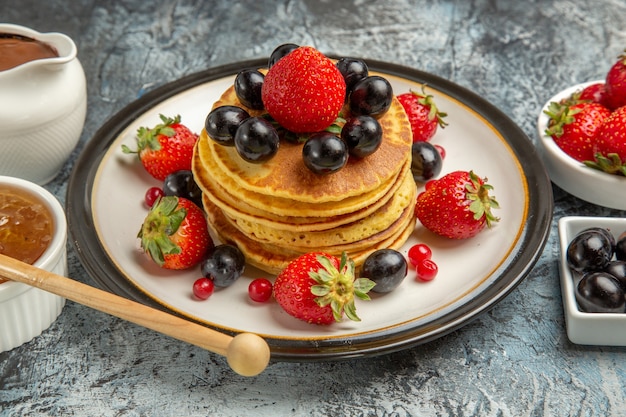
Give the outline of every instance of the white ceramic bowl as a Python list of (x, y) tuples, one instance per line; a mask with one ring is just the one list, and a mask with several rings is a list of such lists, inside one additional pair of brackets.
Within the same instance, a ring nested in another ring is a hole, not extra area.
[(588, 202), (613, 209), (626, 210), (626, 177), (608, 174), (588, 167), (569, 156), (559, 148), (551, 137), (545, 134), (549, 118), (544, 112), (551, 102), (557, 102), (569, 96), (574, 92), (594, 83), (603, 82), (602, 79), (576, 85), (566, 89), (553, 96), (543, 107), (538, 117), (539, 151), (550, 177), (553, 182), (564, 190), (573, 195)]
[(626, 218), (568, 216), (560, 218), (558, 224), (560, 247), (560, 259), (559, 264), (562, 295), (568, 339), (577, 344), (615, 346), (626, 346), (626, 313), (587, 313), (580, 310), (575, 299), (575, 287), (581, 278), (579, 274), (573, 274), (567, 264), (566, 251), (570, 241), (580, 232), (591, 227), (600, 227), (608, 229), (616, 238), (626, 230)]
[(0, 175), (23, 178), (41, 185), (47, 183), (57, 175), (74, 149), (80, 137), (85, 121), (87, 102), (87, 94), (85, 74), (77, 56), (77, 49), (72, 39), (62, 33), (40, 33), (32, 29), (17, 25), (0, 23), (0, 33), (22, 36), (37, 40), (50, 45), (58, 51), (59, 57), (34, 60), (4, 71), (0, 71), (0, 125), (2, 129), (0, 136)]
[[(0, 283), (0, 352), (7, 351), (26, 343), (39, 335), (53, 323), (60, 314), (65, 303), (65, 299), (37, 288), (18, 282), (7, 281)], [(12, 177), (0, 176), (0, 183), (23, 189), (38, 197), (48, 208), (52, 215), (55, 226), (52, 241), (46, 250), (33, 265), (63, 276), (67, 276), (67, 254), (66, 250), (67, 234), (67, 223), (63, 208), (57, 199), (45, 189), (29, 181)]]

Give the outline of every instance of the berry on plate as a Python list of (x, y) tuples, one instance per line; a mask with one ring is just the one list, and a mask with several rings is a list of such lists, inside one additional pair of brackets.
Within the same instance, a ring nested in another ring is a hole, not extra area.
[(424, 183), (438, 176), (443, 168), (443, 158), (439, 149), (431, 143), (426, 141), (418, 141), (413, 142), (411, 151), (412, 155), (411, 166), (412, 175), (416, 183)]
[(494, 188), (486, 183), (486, 179), (481, 179), (472, 171), (454, 171), (438, 179), (427, 182), (424, 191), (418, 195), (416, 207), (416, 215), (424, 227), (437, 234), (452, 239), (463, 239), (473, 237), (486, 227), (499, 220), (491, 212), (491, 208), (499, 208), (497, 200), (488, 193)]
[(303, 145), (302, 152), (303, 162), (308, 169), (317, 174), (324, 175), (330, 174), (338, 171), (347, 163), (349, 156), (349, 151), (347, 143), (332, 133), (323, 131), (324, 132), (318, 132), (310, 136)]
[(407, 255), (410, 263), (414, 268), (420, 263), (424, 261), (432, 258), (432, 252), (431, 248), (427, 245), (422, 243), (419, 243), (412, 246), (409, 250)]
[(371, 253), (365, 260), (362, 267), (361, 275), (372, 280), (376, 284), (372, 289), (373, 292), (380, 293), (387, 293), (392, 291), (399, 286), (407, 275), (408, 268), (407, 261), (401, 253), (393, 249), (378, 249)]
[(256, 278), (249, 283), (248, 290), (249, 298), (254, 301), (261, 303), (268, 301), (272, 297), (273, 291), (273, 286), (271, 282), (266, 278)]
[(337, 257), (325, 253), (317, 252), (302, 255), (291, 262), (279, 274), (274, 283), (274, 296), (279, 305), (289, 314), (299, 319), (310, 323), (328, 325), (342, 320), (344, 313), (350, 320), (361, 321), (356, 313), (355, 296), (364, 300), (370, 299), (367, 293), (375, 285), (371, 280), (364, 278), (355, 279), (354, 272), (354, 263), (343, 253), (340, 261)]
[(332, 61), (312, 47), (302, 46), (290, 52), (273, 64), (265, 76), (262, 88), (262, 100), (266, 109), (273, 119), (286, 129), (296, 133), (305, 133), (321, 131), (330, 126), (338, 116), (345, 100), (346, 86), (343, 76)]
[(277, 153), (280, 143), (279, 135), (274, 127), (269, 121), (262, 117), (250, 117), (242, 122), (237, 129), (234, 138), (234, 145), (239, 155), (248, 162), (253, 163), (262, 163), (271, 159)]
[(417, 279), (421, 281), (432, 281), (436, 276), (438, 272), (438, 265), (431, 259), (426, 259), (419, 263), (416, 267)]
[(213, 294), (215, 287), (213, 281), (205, 277), (202, 277), (195, 280), (192, 287), (192, 290), (195, 297), (201, 300), (205, 300), (209, 298)]
[(348, 145), (349, 154), (357, 158), (363, 158), (372, 154), (379, 148), (382, 141), (383, 133), (381, 125), (374, 117), (367, 115), (361, 115), (348, 119), (342, 128), (340, 133), (341, 139)]
[(568, 102), (562, 103), (552, 102), (544, 113), (550, 117), (546, 134), (552, 137), (558, 147), (570, 156), (580, 162), (593, 159), (594, 151), (594, 143), (597, 132), (611, 112), (607, 107), (595, 102), (576, 102), (573, 104)]
[(156, 202), (148, 213), (138, 234), (141, 241), (141, 247), (150, 257), (156, 263), (163, 268), (177, 270), (189, 268), (198, 264), (202, 259), (208, 249), (212, 248), (213, 242), (209, 234), (205, 217), (201, 209), (188, 199), (171, 196), (165, 196)]
[(226, 146), (234, 146), (234, 138), (240, 124), (250, 117), (249, 113), (240, 107), (229, 105), (217, 107), (209, 112), (205, 120), (205, 130), (208, 136), (217, 143)]
[(137, 132), (137, 150), (131, 150), (127, 145), (122, 145), (123, 153), (137, 153), (144, 167), (149, 174), (158, 180), (163, 181), (170, 173), (181, 170), (190, 170), (193, 151), (198, 135), (194, 133), (187, 127), (181, 123), (181, 119), (179, 115), (172, 119), (160, 114), (162, 123), (151, 128), (145, 127), (140, 127)]
[(261, 91), (264, 80), (264, 74), (257, 70), (251, 69), (246, 69), (239, 72), (236, 77), (234, 83), (234, 89), (237, 97), (243, 105), (251, 109), (261, 110), (264, 108), (261, 95)]
[(421, 141), (429, 141), (435, 134), (438, 127), (444, 128), (448, 125), (443, 119), (448, 115), (438, 109), (434, 101), (434, 97), (425, 93), (423, 86), (422, 93), (412, 91), (408, 93), (401, 94), (397, 97), (408, 116), (412, 130), (414, 142)]
[(391, 105), (393, 97), (393, 89), (388, 80), (383, 77), (376, 75), (368, 75), (355, 83), (351, 90), (348, 100), (349, 108), (352, 114), (357, 115), (368, 115), (377, 118), (382, 117), (389, 109)]
[(607, 102), (610, 109), (615, 110), (626, 105), (626, 50), (618, 58), (618, 59), (609, 70), (606, 76), (605, 85)]
[(147, 207), (151, 208), (158, 199), (164, 196), (164, 193), (162, 189), (158, 187), (150, 187), (146, 192), (144, 196), (144, 201)]
[(626, 175), (626, 105), (613, 111), (598, 130), (594, 147), (594, 155), (595, 161), (585, 161), (586, 165), (603, 171), (612, 174), (617, 174)]
[(342, 74), (346, 83), (346, 92), (348, 96), (351, 93), (356, 83), (363, 79), (369, 75), (369, 70), (367, 64), (363, 60), (355, 58), (343, 57), (338, 60), (336, 64), (337, 67)]
[(268, 68), (270, 68), (277, 62), (285, 56), (291, 52), (299, 47), (299, 45), (292, 43), (286, 43), (280, 45), (273, 50), (268, 61)]
[(199, 207), (203, 208), (202, 197), (202, 191), (195, 181), (192, 171), (188, 170), (180, 170), (182, 171), (177, 171), (170, 174), (164, 180), (162, 189), (163, 195), (182, 197), (192, 201)]
[(201, 262), (201, 271), (204, 277), (211, 279), (217, 287), (223, 288), (232, 285), (237, 279), (241, 277), (245, 269), (245, 257), (239, 248), (230, 244), (220, 244), (208, 251)]

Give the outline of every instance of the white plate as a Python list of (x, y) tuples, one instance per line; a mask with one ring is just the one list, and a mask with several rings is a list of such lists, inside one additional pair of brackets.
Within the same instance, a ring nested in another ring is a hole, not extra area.
[(626, 199), (622, 197), (626, 192), (626, 177), (617, 175), (608, 174), (588, 167), (568, 155), (559, 148), (551, 137), (545, 134), (550, 118), (544, 113), (548, 108), (551, 102), (557, 102), (590, 85), (605, 81), (597, 80), (576, 85), (563, 90), (549, 99), (543, 107), (538, 117), (537, 126), (539, 136), (540, 154), (552, 181), (564, 190), (571, 194), (588, 202), (613, 209), (626, 210)]
[[(180, 114), (184, 123), (197, 132), (201, 130), (212, 104), (233, 81), (236, 73), (243, 68), (262, 66), (265, 61), (255, 61), (215, 69), (188, 77), (154, 91), (133, 103), (104, 125), (83, 152), (73, 172), (68, 189), (68, 216), (78, 253), (85, 267), (99, 284), (110, 291), (174, 312), (184, 317), (227, 332), (254, 332), (268, 339), (274, 360), (309, 360), (356, 356), (393, 351), (437, 338), (461, 326), (502, 299), (524, 278), (538, 258), (547, 238), (552, 212), (551, 186), (532, 144), (513, 122), (491, 105), (469, 91), (432, 75), (384, 63), (368, 62), (370, 68), (383, 73), (391, 83), (396, 94), (418, 88), (426, 81), (440, 108), (448, 113), (448, 128), (439, 131), (433, 141), (446, 149), (443, 173), (459, 169), (474, 170), (478, 175), (488, 177), (502, 208), (495, 213), (502, 219), (494, 228), (466, 241), (453, 241), (438, 237), (418, 226), (403, 249), (404, 254), (416, 242), (426, 242), (433, 250), (433, 257), (440, 269), (436, 279), (428, 283), (416, 282), (413, 270), (399, 288), (386, 295), (375, 295), (371, 302), (357, 302), (361, 322), (346, 321), (328, 326), (310, 325), (290, 317), (275, 303), (258, 304), (248, 300), (247, 287), (251, 278), (266, 275), (250, 266), (246, 268), (245, 275), (230, 287), (216, 291), (208, 301), (194, 301), (191, 291), (193, 281), (200, 276), (199, 270), (176, 272), (159, 269), (141, 252), (136, 236), (147, 210), (143, 205), (143, 196), (147, 188), (159, 184), (145, 173), (136, 159), (121, 152), (122, 143), (134, 147), (137, 127), (158, 124), (160, 113), (171, 116)], [(93, 224), (93, 229), (84, 228), (84, 223)]]

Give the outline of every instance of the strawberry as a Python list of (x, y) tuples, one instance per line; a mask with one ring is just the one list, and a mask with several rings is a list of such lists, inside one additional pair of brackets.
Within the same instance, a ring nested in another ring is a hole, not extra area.
[(606, 90), (604, 82), (600, 82), (589, 85), (579, 92), (575, 93), (573, 98), (579, 101), (590, 101), (598, 103), (607, 106), (606, 99)]
[(438, 179), (429, 181), (426, 185), (424, 191), (418, 195), (416, 207), (416, 215), (424, 227), (437, 234), (452, 239), (463, 239), (473, 237), (486, 226), (491, 227), (492, 223), (499, 220), (491, 212), (491, 208), (499, 208), (497, 201), (488, 194), (493, 187), (485, 183), (487, 179), (481, 179), (471, 171), (454, 171)]
[(397, 97), (408, 116), (411, 125), (413, 136), (413, 142), (430, 140), (434, 135), (438, 127), (444, 128), (448, 124), (442, 119), (448, 115), (439, 111), (435, 103), (432, 95), (427, 95), (424, 90), (424, 86), (422, 86), (422, 94), (414, 91), (402, 94)]
[(304, 46), (296, 49), (285, 56), (273, 65), (266, 74), (262, 88), (262, 100), (267, 111), (283, 128), (295, 133), (307, 133), (321, 131), (327, 128), (336, 120), (344, 102), (346, 91), (344, 78), (333, 62), (314, 48)]
[(585, 161), (585, 165), (613, 174), (617, 174), (626, 175), (626, 105), (614, 111), (605, 121), (603, 125), (599, 128), (596, 137), (594, 161)]
[(607, 73), (605, 81), (606, 89), (606, 93), (608, 106), (611, 110), (615, 110), (620, 107), (626, 105), (626, 49), (623, 54), (618, 57), (618, 61), (614, 63)]
[(311, 323), (327, 325), (342, 320), (344, 312), (349, 319), (356, 321), (361, 321), (356, 313), (354, 296), (364, 300), (370, 299), (367, 293), (375, 284), (367, 278), (354, 279), (354, 263), (343, 253), (340, 261), (337, 257), (321, 252), (303, 254), (289, 263), (277, 276), (274, 285), (274, 296), (279, 305), (289, 314), (301, 320)]
[(610, 111), (603, 105), (593, 102), (577, 102), (576, 104), (551, 102), (545, 113), (550, 117), (546, 134), (551, 136), (557, 145), (568, 155), (580, 162), (593, 159), (594, 151), (594, 144), (596, 133), (606, 118), (610, 115)]
[(191, 201), (182, 197), (166, 196), (157, 200), (147, 215), (137, 236), (141, 239), (141, 247), (152, 259), (156, 263), (163, 268), (177, 270), (189, 268), (196, 265), (200, 262), (207, 251), (213, 247), (213, 242), (209, 234), (203, 211)]
[(168, 174), (181, 170), (190, 170), (193, 151), (198, 135), (194, 133), (187, 127), (180, 123), (181, 119), (179, 115), (172, 119), (160, 114), (162, 122), (152, 128), (140, 127), (137, 132), (137, 150), (131, 150), (127, 145), (122, 145), (123, 153), (137, 153), (144, 167), (149, 174), (158, 180), (163, 181)]

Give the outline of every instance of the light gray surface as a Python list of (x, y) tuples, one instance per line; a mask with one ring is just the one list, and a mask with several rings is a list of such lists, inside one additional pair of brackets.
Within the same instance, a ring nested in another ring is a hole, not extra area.
[[(624, 216), (624, 212), (606, 209), (579, 200), (554, 187), (555, 217), (546, 250), (528, 278), (509, 296), (488, 313), (458, 331), (429, 344), (385, 356), (341, 362), (307, 364), (274, 363), (258, 377), (244, 378), (232, 373), (224, 358), (69, 302), (59, 319), (41, 337), (0, 356), (0, 415), (5, 416), (341, 416), (519, 416), (564, 415), (571, 416), (626, 415), (625, 349), (575, 346), (566, 339), (556, 260), (558, 252), (556, 220), (564, 215)], [(89, 102), (87, 120), (81, 142), (62, 173), (47, 187), (63, 201), (71, 168), (82, 147), (105, 121), (148, 89), (210, 67), (268, 55), (281, 42), (313, 45), (324, 52), (387, 61), (434, 73), (478, 93), (506, 113), (535, 141), (535, 121), (543, 103), (556, 91), (583, 81), (601, 78), (626, 46), (626, 5), (622, 0), (602, 1), (384, 1), (157, 1), (20, 1), (0, 0), (0, 20), (28, 26), (40, 31), (61, 31), (75, 39), (88, 80)], [(70, 277), (93, 285), (70, 247)]]

